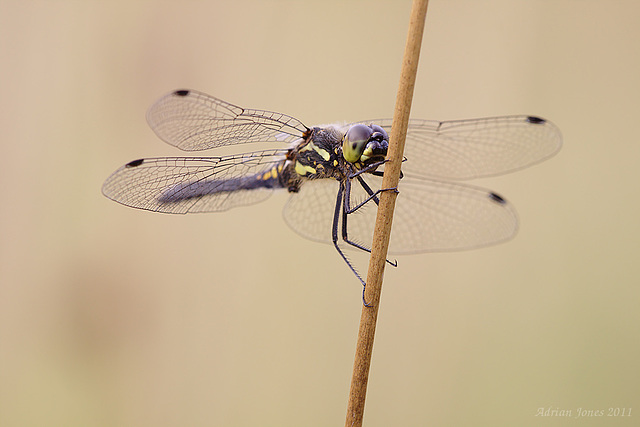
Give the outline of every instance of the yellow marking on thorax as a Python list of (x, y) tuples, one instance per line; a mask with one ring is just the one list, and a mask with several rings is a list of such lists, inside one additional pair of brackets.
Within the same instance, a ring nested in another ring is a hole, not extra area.
[(314, 144), (313, 141), (309, 141), (309, 143), (301, 149), (300, 148), (300, 152), (313, 150), (317, 152), (326, 162), (330, 159), (330, 153), (326, 150), (319, 147)]
[(302, 176), (308, 175), (306, 174), (308, 173), (315, 174), (317, 170), (310, 166), (306, 166), (302, 164), (298, 161), (296, 161), (295, 168), (295, 172)]

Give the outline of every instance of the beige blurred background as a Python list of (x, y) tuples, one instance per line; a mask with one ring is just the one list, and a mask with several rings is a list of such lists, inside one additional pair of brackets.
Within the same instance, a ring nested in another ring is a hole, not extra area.
[[(330, 246), (304, 240), (288, 229), (280, 214), (288, 195), (279, 193), (266, 202), (220, 214), (168, 216), (129, 209), (105, 199), (99, 190), (104, 179), (125, 162), (142, 157), (181, 154), (155, 137), (144, 120), (145, 111), (160, 95), (178, 88), (194, 88), (244, 106), (284, 112), (312, 124), (392, 115), (410, 4), (396, 1), (4, 1), (0, 1), (0, 426), (322, 426), (343, 424), (361, 306), (360, 286)], [(401, 257), (399, 269), (387, 270), (365, 415), (367, 426), (638, 425), (640, 392), (639, 237), (640, 3), (632, 0), (593, 1), (431, 0), (412, 112), (415, 118), (448, 119), (523, 113), (545, 116), (562, 128), (565, 146), (556, 158), (516, 174), (476, 182), (508, 197), (519, 210), (521, 233), (508, 244), (470, 252)], [(540, 409), (604, 411), (603, 415), (574, 419), (535, 416)], [(633, 409), (632, 417), (608, 417), (610, 408)]]

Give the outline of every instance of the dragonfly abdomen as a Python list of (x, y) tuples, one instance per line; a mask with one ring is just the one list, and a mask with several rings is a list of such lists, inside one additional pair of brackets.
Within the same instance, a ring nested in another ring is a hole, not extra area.
[(283, 183), (281, 174), (284, 162), (280, 162), (267, 170), (258, 174), (228, 179), (208, 180), (205, 179), (186, 183), (180, 183), (166, 189), (161, 195), (158, 200), (162, 203), (174, 203), (186, 200), (224, 192), (233, 192), (241, 190), (250, 190), (262, 188), (271, 189), (284, 188), (285, 184)]

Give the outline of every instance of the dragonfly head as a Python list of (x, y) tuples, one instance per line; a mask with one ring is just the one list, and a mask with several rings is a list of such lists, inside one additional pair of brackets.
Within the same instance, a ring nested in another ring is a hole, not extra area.
[(350, 127), (343, 138), (342, 147), (343, 155), (346, 160), (351, 163), (373, 161), (381, 161), (386, 157), (389, 137), (386, 131), (381, 127), (373, 124), (369, 126), (362, 124), (355, 124)]

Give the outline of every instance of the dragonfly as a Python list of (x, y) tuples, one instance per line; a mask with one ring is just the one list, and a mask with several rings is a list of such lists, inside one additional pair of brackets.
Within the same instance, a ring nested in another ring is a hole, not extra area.
[[(538, 163), (556, 154), (562, 145), (561, 133), (553, 123), (537, 116), (518, 115), (447, 121), (409, 120), (401, 179), (397, 189), (383, 189), (381, 185), (392, 123), (391, 119), (369, 120), (308, 127), (292, 116), (270, 111), (244, 108), (194, 90), (177, 90), (162, 97), (147, 112), (147, 122), (159, 138), (183, 151), (198, 151), (245, 144), (258, 150), (231, 155), (207, 157), (158, 157), (133, 160), (115, 171), (104, 183), (102, 191), (105, 196), (126, 206), (150, 211), (175, 214), (218, 212), (263, 201), (278, 189), (292, 194), (282, 211), (286, 223), (296, 232), (307, 239), (330, 243), (363, 286), (363, 303), (366, 284), (346, 250), (370, 252), (379, 194), (388, 190), (398, 191), (389, 248), (391, 255), (469, 249), (496, 244), (511, 239), (518, 230), (517, 211), (498, 193), (459, 181), (506, 174)], [(396, 267), (397, 261), (386, 260)]]

